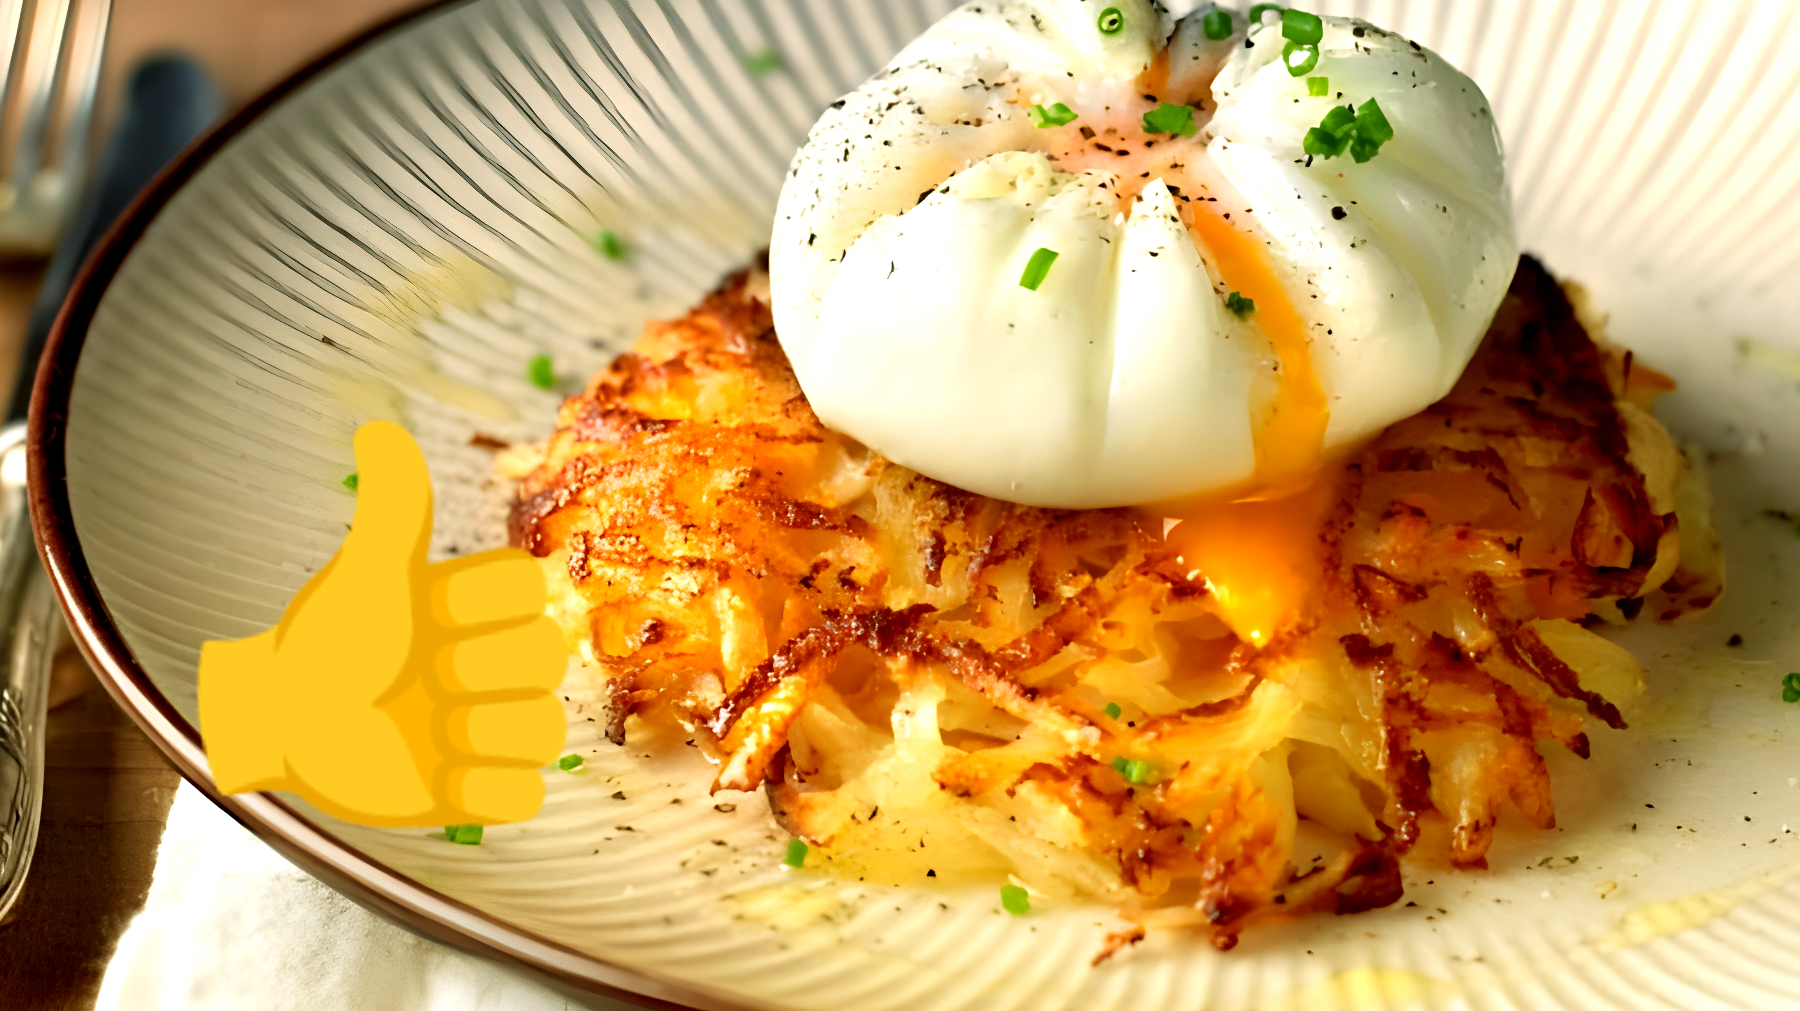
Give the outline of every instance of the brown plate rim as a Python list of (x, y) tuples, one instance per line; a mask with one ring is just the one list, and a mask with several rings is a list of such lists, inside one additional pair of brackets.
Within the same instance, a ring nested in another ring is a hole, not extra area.
[(28, 497), (32, 527), (40, 556), (79, 647), (110, 694), (190, 783), (281, 855), (363, 907), (420, 935), (525, 969), (582, 991), (671, 1011), (736, 1011), (747, 1007), (595, 957), (516, 926), (426, 886), (328, 833), (273, 793), (222, 795), (212, 782), (200, 733), (159, 691), (131, 651), (105, 603), (81, 547), (67, 493), (66, 434), (74, 376), (93, 316), (123, 263), (168, 201), (226, 146), (290, 95), (330, 72), (377, 39), (416, 26), (432, 16), (476, 0), (428, 0), (365, 31), (303, 67), (194, 141), (136, 196), (87, 257), (52, 325), (33, 385), (28, 418)]

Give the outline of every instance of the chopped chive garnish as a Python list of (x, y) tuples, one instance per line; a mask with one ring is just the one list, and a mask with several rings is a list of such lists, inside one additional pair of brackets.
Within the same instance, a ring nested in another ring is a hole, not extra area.
[(764, 49), (755, 53), (748, 53), (743, 56), (743, 63), (745, 67), (752, 75), (761, 76), (784, 69), (784, 62), (778, 53), (772, 49)]
[(1064, 125), (1077, 119), (1079, 115), (1063, 103), (1058, 102), (1047, 107), (1042, 105), (1033, 105), (1028, 111), (1028, 115), (1035, 126), (1040, 129)]
[(1302, 141), (1305, 154), (1328, 158), (1342, 154), (1348, 146), (1356, 125), (1356, 115), (1354, 109), (1348, 106), (1335, 106), (1324, 115), (1319, 126), (1309, 129)]
[(1109, 763), (1110, 767), (1121, 774), (1130, 784), (1142, 784), (1149, 778), (1151, 770), (1149, 763), (1144, 761), (1128, 759), (1122, 756), (1117, 756)]
[(1374, 157), (1385, 143), (1393, 138), (1394, 130), (1375, 100), (1371, 99), (1356, 109), (1346, 106), (1335, 107), (1324, 116), (1319, 126), (1309, 129), (1303, 140), (1302, 148), (1306, 154), (1326, 158), (1342, 155), (1347, 148), (1356, 162), (1363, 163)]
[(1141, 125), (1145, 132), (1154, 133), (1177, 134), (1183, 136), (1193, 136), (1198, 129), (1193, 120), (1193, 110), (1191, 106), (1160, 103), (1157, 108), (1143, 115)]
[(790, 867), (799, 868), (803, 866), (808, 852), (808, 846), (802, 839), (791, 839), (788, 844), (783, 863)]
[(1232, 23), (1230, 14), (1222, 10), (1213, 10), (1204, 16), (1202, 25), (1205, 36), (1210, 40), (1217, 41), (1227, 38), (1232, 33)]
[(559, 769), (563, 771), (573, 771), (584, 765), (584, 760), (579, 754), (570, 754), (560, 757), (556, 764)]
[(1231, 291), (1226, 298), (1226, 308), (1240, 319), (1245, 319), (1256, 310), (1254, 300), (1244, 297), (1238, 291)]
[(612, 230), (602, 230), (595, 240), (595, 246), (600, 253), (609, 260), (622, 261), (628, 258), (630, 251), (626, 242)]
[(1105, 35), (1115, 35), (1123, 30), (1125, 20), (1120, 10), (1115, 7), (1107, 7), (1101, 13), (1097, 22), (1098, 30)]
[(464, 845), (480, 845), (483, 837), (483, 826), (471, 824), (464, 825), (450, 825), (445, 827), (445, 833), (448, 840), (453, 843)]
[(1282, 36), (1286, 39), (1300, 44), (1315, 45), (1322, 41), (1323, 33), (1322, 19), (1317, 15), (1293, 9), (1285, 9), (1282, 13)]
[(1336, 137), (1348, 137), (1354, 129), (1356, 112), (1350, 105), (1332, 108), (1322, 119), (1320, 127)]
[(1282, 60), (1291, 76), (1296, 77), (1304, 76), (1312, 71), (1318, 63), (1319, 51), (1316, 44), (1306, 44), (1290, 41), (1285, 44), (1282, 54)]
[(1324, 126), (1310, 128), (1303, 138), (1302, 149), (1305, 154), (1327, 159), (1341, 154), (1348, 144), (1348, 137), (1336, 137)]
[(1271, 10), (1280, 12), (1286, 10), (1280, 4), (1260, 3), (1251, 5), (1248, 16), (1250, 26), (1255, 27), (1261, 23), (1263, 13)]
[(1357, 163), (1367, 162), (1378, 153), (1381, 146), (1394, 137), (1394, 130), (1375, 100), (1371, 98), (1357, 109), (1356, 135), (1351, 144), (1351, 154)]
[(1024, 888), (1013, 884), (1001, 885), (1000, 894), (1003, 908), (1012, 915), (1024, 915), (1030, 911), (1029, 893)]
[(1056, 251), (1041, 247), (1033, 253), (1024, 269), (1019, 282), (1020, 286), (1035, 292), (1046, 278), (1052, 265), (1059, 255)]
[(1786, 675), (1782, 682), (1782, 699), (1788, 703), (1800, 703), (1800, 672), (1794, 672)]
[(527, 369), (527, 379), (535, 386), (541, 389), (550, 390), (556, 386), (556, 376), (552, 360), (548, 354), (539, 354), (530, 359)]
[(342, 484), (345, 488), (353, 492), (357, 492), (359, 485), (359, 474), (354, 472), (343, 478)]
[(1115, 702), (1109, 702), (1103, 708), (1103, 713), (1110, 719), (1118, 719), (1122, 714), (1122, 708)]
[(1316, 77), (1308, 77), (1306, 80), (1309, 97), (1326, 97), (1329, 93), (1329, 78), (1321, 75)]

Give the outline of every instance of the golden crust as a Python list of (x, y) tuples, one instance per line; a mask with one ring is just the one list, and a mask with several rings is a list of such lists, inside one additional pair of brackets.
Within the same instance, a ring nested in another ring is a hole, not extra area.
[[(721, 764), (715, 789), (767, 789), (776, 814), (834, 865), (886, 881), (1013, 873), (1044, 894), (1109, 894), (1146, 923), (1194, 922), (1226, 948), (1249, 923), (1310, 910), (1355, 912), (1399, 898), (1398, 856), (1419, 839), (1422, 823), (1442, 818), (1458, 864), (1481, 864), (1498, 809), (1508, 802), (1541, 827), (1555, 818), (1538, 742), (1554, 740), (1586, 755), (1585, 719), (1624, 726), (1611, 689), (1637, 685), (1635, 664), (1579, 624), (1632, 617), (1652, 591), (1661, 615), (1707, 604), (1719, 574), (1684, 569), (1675, 508), (1679, 456), (1657, 425), (1633, 406), (1667, 381), (1592, 343), (1558, 286), (1528, 258), (1481, 351), (1449, 398), (1388, 430), (1335, 473), (1313, 598), (1302, 620), (1259, 651), (1231, 634), (1200, 573), (1184, 573), (1156, 518), (1128, 510), (1046, 511), (970, 495), (888, 462), (818, 423), (796, 385), (751, 274), (735, 277), (683, 319), (651, 326), (635, 348), (564, 405), (556, 431), (521, 482), (511, 539), (548, 563), (556, 613), (575, 647), (621, 699), (612, 735), (622, 741), (625, 715), (680, 720)], [(1299, 818), (1337, 833), (1339, 851), (1300, 873), (1290, 859)]]

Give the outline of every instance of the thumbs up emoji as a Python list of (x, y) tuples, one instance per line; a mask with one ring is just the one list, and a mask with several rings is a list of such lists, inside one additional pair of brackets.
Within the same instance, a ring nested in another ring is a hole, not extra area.
[(557, 626), (544, 614), (547, 592), (537, 561), (518, 549), (503, 549), (434, 564), (425, 560), (432, 524), (432, 495), (424, 456), (409, 434), (396, 423), (379, 421), (363, 425), (355, 434), (358, 500), (351, 529), (338, 552), (292, 599), (277, 627), (246, 639), (204, 643), (199, 675), (200, 722), (214, 781), (224, 793), (287, 789), (344, 821), (377, 826), (487, 824), (525, 820), (537, 812), (544, 796), (540, 767), (555, 760), (565, 737), (565, 717), (553, 692), (566, 668), (566, 650)]

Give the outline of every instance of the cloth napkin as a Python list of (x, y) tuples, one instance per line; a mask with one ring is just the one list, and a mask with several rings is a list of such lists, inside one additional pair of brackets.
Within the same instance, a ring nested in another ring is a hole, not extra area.
[(124, 933), (105, 973), (96, 1011), (471, 1011), (635, 1011), (630, 1005), (600, 997), (567, 995), (501, 965), (416, 936), (370, 914), (292, 865), (183, 781), (173, 802), (145, 908)]

